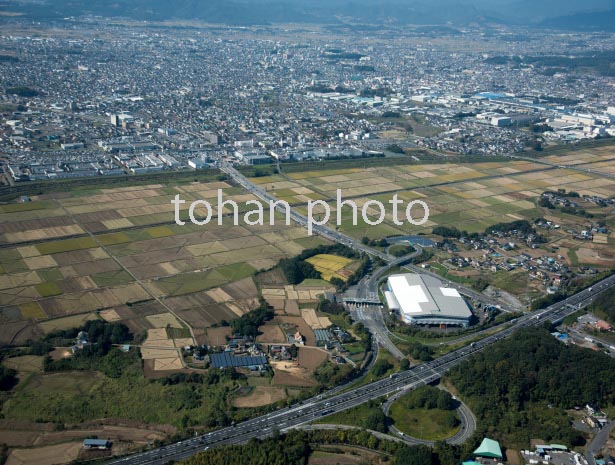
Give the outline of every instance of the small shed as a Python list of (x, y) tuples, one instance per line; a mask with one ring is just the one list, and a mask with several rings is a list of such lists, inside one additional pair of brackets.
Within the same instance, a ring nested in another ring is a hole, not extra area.
[(111, 448), (111, 442), (107, 440), (97, 439), (86, 439), (83, 441), (83, 445), (84, 449), (92, 449), (107, 450)]

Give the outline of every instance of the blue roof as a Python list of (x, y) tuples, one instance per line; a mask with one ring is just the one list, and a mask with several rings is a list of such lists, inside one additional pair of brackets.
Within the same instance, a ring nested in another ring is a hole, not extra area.
[(235, 356), (228, 353), (218, 353), (216, 354), (210, 354), (210, 360), (213, 366), (217, 368), (234, 367), (243, 367), (268, 364), (265, 356)]
[(104, 446), (108, 445), (109, 441), (100, 439), (85, 439), (83, 442), (84, 445), (93, 446)]

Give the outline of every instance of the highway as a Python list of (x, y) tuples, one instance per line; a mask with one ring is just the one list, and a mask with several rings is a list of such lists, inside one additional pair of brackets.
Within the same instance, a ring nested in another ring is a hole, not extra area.
[(459, 349), (430, 362), (415, 366), (408, 370), (339, 394), (315, 397), (296, 405), (202, 435), (164, 447), (113, 460), (107, 464), (142, 465), (163, 465), (172, 460), (182, 460), (200, 451), (223, 445), (244, 443), (253, 438), (264, 438), (276, 430), (284, 431), (340, 411), (348, 409), (377, 398), (390, 395), (436, 381), (449, 370), (462, 362), (475, 353), (483, 350), (500, 340), (509, 337), (514, 331), (528, 327), (539, 326), (547, 322), (559, 322), (564, 318), (589, 304), (599, 294), (615, 285), (615, 274), (565, 300), (513, 320), (511, 325), (497, 334), (490, 335), (466, 347)]

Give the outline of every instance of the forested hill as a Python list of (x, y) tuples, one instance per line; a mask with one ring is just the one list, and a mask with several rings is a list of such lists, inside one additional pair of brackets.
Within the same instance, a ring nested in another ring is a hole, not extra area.
[(480, 353), (451, 371), (450, 378), (479, 419), (479, 428), (502, 441), (509, 447), (529, 447), (529, 438), (540, 438), (546, 441), (559, 441), (571, 446), (582, 442), (583, 438), (570, 427), (570, 419), (564, 410), (596, 401), (602, 408), (615, 404), (615, 360), (602, 353), (563, 344), (550, 335), (546, 328), (524, 330), (515, 334), (511, 339), (500, 342), (487, 351)]

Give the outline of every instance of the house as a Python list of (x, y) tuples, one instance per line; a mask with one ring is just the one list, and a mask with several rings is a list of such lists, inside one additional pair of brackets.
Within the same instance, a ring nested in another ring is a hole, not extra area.
[(90, 449), (106, 450), (110, 449), (112, 445), (110, 441), (106, 440), (96, 439), (85, 439), (83, 442), (83, 448), (85, 449), (92, 450)]
[(298, 331), (294, 334), (293, 338), (295, 343), (297, 344), (304, 345), (304, 336)]
[(589, 415), (593, 415), (601, 411), (597, 404), (593, 403), (587, 403), (585, 407), (586, 410)]
[(607, 322), (603, 320), (600, 320), (595, 324), (596, 328), (602, 331), (610, 331), (612, 330), (612, 326)]

